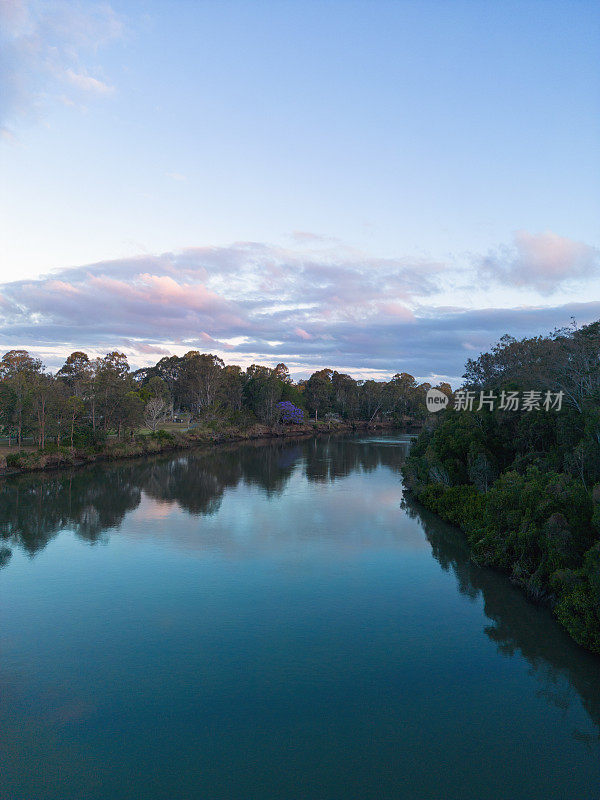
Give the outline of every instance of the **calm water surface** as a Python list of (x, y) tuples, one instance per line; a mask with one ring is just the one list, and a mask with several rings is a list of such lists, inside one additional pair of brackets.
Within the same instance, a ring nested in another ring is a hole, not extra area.
[(504, 577), (471, 564), (460, 534), (413, 505), (402, 505), (401, 467), (407, 444), (391, 436), (238, 446), (141, 463), (127, 462), (55, 475), (27, 476), (0, 485), (0, 797), (15, 800), (230, 798), (351, 798), (596, 799), (600, 797), (600, 660), (575, 646), (546, 612), (529, 604)]

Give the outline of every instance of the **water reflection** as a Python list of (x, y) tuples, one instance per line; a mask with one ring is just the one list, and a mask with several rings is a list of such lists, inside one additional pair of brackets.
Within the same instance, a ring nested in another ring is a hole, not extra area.
[[(166, 514), (174, 506), (194, 516), (213, 516), (218, 511), (227, 492), (243, 483), (272, 498), (282, 494), (293, 478), (315, 484), (326, 484), (384, 467), (398, 474), (398, 490), (391, 500), (394, 509), (401, 500), (399, 472), (409, 444), (386, 438), (369, 440), (348, 437), (294, 442), (275, 441), (238, 445), (114, 465), (102, 465), (60, 473), (23, 476), (3, 482), (0, 509), (0, 568), (8, 563), (15, 545), (34, 555), (63, 529), (72, 529), (77, 536), (91, 543), (108, 536), (146, 497), (155, 513), (163, 506)], [(476, 567), (471, 561), (462, 534), (407, 499), (403, 504), (407, 516), (419, 520), (436, 561), (455, 576), (459, 592), (473, 600), (481, 598), (488, 623), (483, 630), (505, 657), (522, 654), (539, 684), (539, 696), (565, 712), (579, 697), (596, 728), (600, 731), (600, 674), (598, 658), (578, 648), (557, 625), (549, 612), (532, 605), (502, 575)], [(573, 729), (571, 738), (597, 749), (599, 732)]]
[[(69, 529), (88, 542), (95, 542), (107, 531), (120, 525), (126, 515), (138, 507), (144, 494), (160, 503), (173, 504), (193, 515), (213, 515), (219, 510), (225, 492), (241, 483), (257, 487), (269, 496), (282, 493), (297, 469), (311, 482), (332, 482), (358, 471), (370, 472), (382, 465), (397, 471), (403, 462), (409, 443), (382, 439), (367, 440), (332, 438), (299, 442), (275, 441), (227, 446), (184, 454), (178, 457), (168, 456), (110, 465), (102, 465), (53, 474), (34, 474), (6, 480), (2, 488), (2, 502), (0, 506), (0, 538), (21, 547), (32, 555), (43, 548), (60, 530)], [(0, 550), (0, 567), (3, 562)]]
[(565, 712), (579, 697), (599, 732), (572, 730), (572, 739), (596, 745), (600, 739), (600, 659), (577, 646), (557, 624), (549, 611), (528, 602), (520, 590), (510, 584), (506, 577), (492, 570), (479, 568), (470, 559), (467, 545), (460, 531), (445, 523), (408, 497), (403, 499), (402, 506), (409, 516), (419, 519), (432, 549), (432, 554), (445, 571), (451, 571), (456, 578), (459, 592), (473, 600), (482, 596), (485, 615), (492, 623), (484, 628), (486, 635), (497, 644), (499, 652), (509, 657), (519, 653), (525, 658), (540, 685), (538, 695)]

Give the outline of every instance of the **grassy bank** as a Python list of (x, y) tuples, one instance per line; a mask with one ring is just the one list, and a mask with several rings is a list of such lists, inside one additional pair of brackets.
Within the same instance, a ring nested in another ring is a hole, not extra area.
[(77, 466), (102, 461), (135, 458), (205, 445), (273, 438), (298, 438), (348, 432), (395, 429), (396, 425), (385, 423), (369, 423), (362, 421), (351, 422), (333, 421), (329, 422), (308, 422), (303, 424), (270, 426), (255, 424), (246, 427), (213, 425), (199, 426), (189, 430), (161, 430), (154, 432), (144, 431), (122, 439), (109, 439), (97, 447), (80, 448), (56, 447), (43, 450), (29, 448), (19, 451), (5, 447), (0, 455), (0, 476)]

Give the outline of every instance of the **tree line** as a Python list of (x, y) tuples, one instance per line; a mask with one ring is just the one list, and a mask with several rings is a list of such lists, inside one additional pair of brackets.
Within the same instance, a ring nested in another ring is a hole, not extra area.
[[(240, 366), (227, 365), (216, 355), (191, 351), (182, 356), (163, 357), (154, 366), (132, 371), (125, 354), (114, 350), (101, 358), (91, 358), (83, 351), (72, 352), (54, 375), (47, 371), (41, 361), (25, 350), (10, 350), (0, 359), (0, 430), (19, 451), (26, 438), (33, 438), (39, 448), (95, 446), (110, 432), (120, 438), (143, 427), (155, 432), (168, 421), (179, 420), (231, 424), (259, 422), (272, 426), (282, 420), (282, 406), (287, 409), (286, 419), (300, 421), (305, 415), (316, 419), (368, 420), (387, 419), (399, 422), (422, 418), (425, 413), (425, 395), (431, 384), (418, 382), (411, 374), (399, 373), (388, 381), (359, 380), (331, 369), (316, 370), (307, 380), (293, 381), (285, 364), (270, 367), (254, 364), (244, 370)], [(451, 395), (448, 383), (438, 387)], [(289, 408), (298, 410), (290, 415)]]

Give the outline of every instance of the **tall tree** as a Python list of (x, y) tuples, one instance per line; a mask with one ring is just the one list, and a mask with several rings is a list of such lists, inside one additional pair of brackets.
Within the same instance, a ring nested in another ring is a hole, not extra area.
[(331, 410), (333, 397), (332, 380), (333, 371), (330, 369), (323, 369), (312, 374), (305, 385), (305, 394), (307, 406), (314, 414), (317, 420), (319, 413), (323, 414)]
[(222, 370), (225, 363), (218, 357), (211, 354), (201, 354), (197, 351), (190, 351), (184, 357), (181, 379), (183, 383), (184, 393), (188, 401), (191, 411), (196, 414), (206, 414), (214, 411), (221, 400), (222, 378)]
[(102, 415), (104, 430), (107, 431), (113, 427), (117, 429), (117, 435), (120, 439), (123, 422), (122, 408), (126, 403), (125, 397), (133, 387), (126, 355), (113, 350), (97, 362), (95, 380), (96, 392), (100, 402), (100, 410)]
[(92, 366), (89, 358), (87, 354), (81, 351), (75, 351), (68, 356), (64, 365), (60, 368), (56, 374), (57, 378), (63, 381), (69, 390), (69, 394), (78, 397), (82, 397), (85, 391), (86, 386), (89, 381), (91, 376)]
[(43, 366), (41, 361), (32, 357), (26, 350), (11, 350), (4, 355), (0, 362), (0, 378), (8, 389), (14, 405), (10, 414), (13, 428), (16, 434), (18, 449), (21, 449), (24, 430), (32, 423), (31, 415), (34, 386), (39, 377), (43, 372)]

